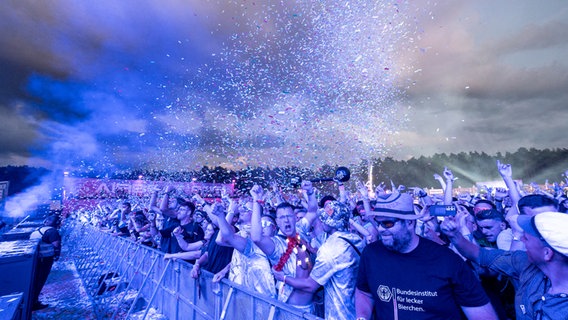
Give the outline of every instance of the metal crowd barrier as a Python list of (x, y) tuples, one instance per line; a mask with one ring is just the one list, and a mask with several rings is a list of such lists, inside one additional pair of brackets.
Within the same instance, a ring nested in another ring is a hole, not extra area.
[(160, 251), (136, 243), (127, 238), (115, 237), (89, 226), (76, 223), (69, 228), (66, 240), (84, 285), (95, 306), (95, 313), (99, 319), (169, 319), (226, 320), (321, 319), (311, 314), (305, 314), (298, 310), (276, 300), (262, 295), (224, 279), (218, 283), (212, 283), (213, 274), (203, 271), (197, 280), (190, 277), (192, 265), (182, 260), (166, 260)]

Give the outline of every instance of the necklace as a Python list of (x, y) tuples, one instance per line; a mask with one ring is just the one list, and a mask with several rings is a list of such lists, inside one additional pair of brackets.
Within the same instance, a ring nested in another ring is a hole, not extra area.
[(286, 240), (287, 244), (287, 248), (285, 252), (283, 253), (278, 262), (275, 266), (274, 269), (277, 271), (282, 271), (283, 268), (286, 263), (289, 259), (293, 251), (298, 245), (300, 242), (300, 237), (297, 233), (295, 237), (288, 236)]

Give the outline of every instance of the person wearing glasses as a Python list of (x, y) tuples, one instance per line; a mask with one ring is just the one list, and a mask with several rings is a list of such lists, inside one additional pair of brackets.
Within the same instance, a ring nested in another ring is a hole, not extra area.
[(327, 239), (318, 251), (314, 266), (308, 278), (285, 277), (283, 272), (273, 271), (277, 280), (282, 281), (296, 289), (315, 293), (320, 287), (324, 288), (325, 319), (352, 320), (355, 316), (354, 293), (358, 267), (361, 252), (365, 246), (364, 240), (356, 234), (349, 232), (349, 219), (351, 215), (351, 209), (345, 204), (338, 201), (330, 201), (322, 208), (318, 210), (318, 216), (323, 225), (324, 230), (328, 235)]
[(355, 295), (357, 319), (369, 319), (373, 316), (377, 319), (460, 319), (462, 311), (468, 319), (497, 319), (497, 316), (484, 290), (470, 267), (456, 254), (448, 248), (418, 236), (415, 232), (417, 216), (414, 211), (412, 195), (407, 194), (394, 193), (377, 199), (371, 215), (378, 225), (380, 240), (366, 246), (361, 256)]
[[(314, 189), (310, 181), (302, 181), (302, 188), (304, 195), (307, 199), (308, 211), (304, 217), (297, 221), (294, 212), (294, 206), (286, 202), (280, 203), (276, 208), (276, 222), (279, 231), (275, 236), (268, 236), (263, 233), (259, 206), (264, 202), (264, 192), (261, 186), (257, 185), (253, 186), (250, 192), (253, 199), (253, 209), (251, 223), (251, 239), (266, 255), (276, 271), (283, 271), (284, 277), (307, 278), (311, 270), (312, 262), (307, 246), (308, 235), (310, 227), (317, 217), (317, 202)], [(300, 290), (296, 290), (285, 281), (278, 281), (276, 286), (278, 300), (289, 304), (307, 313), (314, 313), (313, 300), (313, 293)]]

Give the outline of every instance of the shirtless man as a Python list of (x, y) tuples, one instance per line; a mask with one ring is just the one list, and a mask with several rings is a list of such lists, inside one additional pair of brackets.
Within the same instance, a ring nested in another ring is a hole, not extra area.
[[(253, 198), (253, 205), (259, 210), (253, 210), (251, 222), (251, 238), (255, 243), (267, 256), (276, 271), (284, 271), (284, 275), (297, 278), (307, 278), (311, 270), (311, 261), (305, 243), (310, 226), (317, 217), (317, 202), (311, 182), (305, 180), (301, 186), (308, 199), (308, 213), (297, 222), (294, 213), (294, 207), (290, 204), (285, 202), (280, 204), (276, 209), (276, 220), (279, 230), (277, 235), (271, 237), (262, 235), (262, 230), (259, 201), (262, 202), (263, 192), (262, 188), (256, 184), (250, 191)], [(282, 281), (277, 282), (278, 300), (288, 303), (307, 312), (313, 313), (312, 293), (295, 289)]]

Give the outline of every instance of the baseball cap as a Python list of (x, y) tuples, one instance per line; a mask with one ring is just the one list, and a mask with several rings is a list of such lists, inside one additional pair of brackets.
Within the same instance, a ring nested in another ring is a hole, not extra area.
[(519, 215), (517, 221), (520, 227), (527, 233), (544, 241), (545, 242), (556, 251), (568, 257), (568, 234), (566, 231), (568, 228), (568, 214), (557, 212), (543, 212), (531, 217), (527, 215)]

